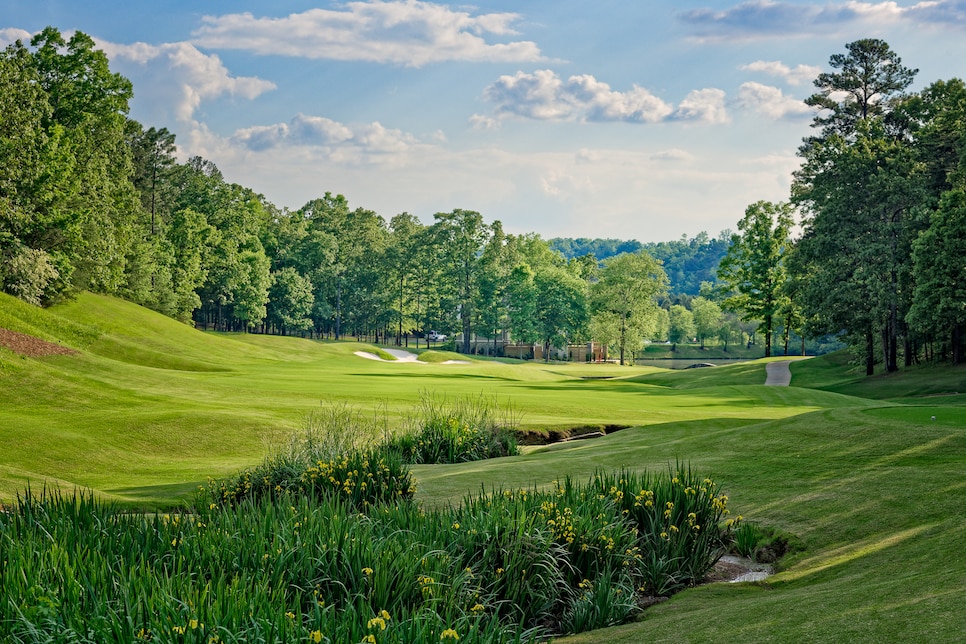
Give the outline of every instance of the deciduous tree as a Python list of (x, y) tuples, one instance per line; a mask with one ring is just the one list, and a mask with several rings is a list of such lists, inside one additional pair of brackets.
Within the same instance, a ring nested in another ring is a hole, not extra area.
[(783, 260), (790, 241), (789, 236), (793, 221), (791, 204), (760, 201), (749, 206), (738, 226), (741, 232), (733, 235), (729, 251), (721, 263), (717, 276), (736, 293), (725, 300), (725, 307), (738, 313), (746, 320), (759, 320), (763, 322), (766, 341), (765, 356), (771, 356), (771, 340), (775, 317), (781, 311), (785, 297), (783, 286), (787, 275)]
[[(666, 294), (668, 281), (660, 264), (644, 252), (618, 255), (605, 261), (598, 280), (592, 287), (592, 306), (596, 314), (616, 321), (617, 337), (621, 365), (625, 364), (625, 353), (628, 348), (635, 350), (639, 349), (645, 336), (654, 331), (654, 315), (658, 307), (656, 297)], [(604, 328), (600, 320), (597, 326)]]

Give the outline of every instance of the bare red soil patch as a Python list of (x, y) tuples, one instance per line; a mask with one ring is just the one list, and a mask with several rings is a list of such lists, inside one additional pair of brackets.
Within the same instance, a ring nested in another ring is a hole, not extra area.
[(79, 353), (72, 349), (25, 334), (6, 329), (0, 328), (0, 346), (26, 357), (41, 357), (55, 355), (74, 355)]

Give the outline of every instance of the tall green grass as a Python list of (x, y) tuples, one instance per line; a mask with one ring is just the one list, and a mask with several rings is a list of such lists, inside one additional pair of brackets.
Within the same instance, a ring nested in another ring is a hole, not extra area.
[(413, 464), (448, 464), (481, 460), (519, 454), (516, 439), (516, 422), (512, 414), (512, 409), (504, 409), (501, 417), (495, 401), (482, 395), (477, 397), (461, 397), (451, 400), (423, 392), (408, 428), (386, 439), (385, 449), (398, 454), (407, 462)]
[[(653, 591), (648, 586), (650, 549), (672, 543), (675, 567), (666, 574), (681, 584), (697, 582), (730, 538), (730, 525), (718, 525), (726, 502), (711, 483), (674, 474), (652, 477), (623, 473), (613, 476), (600, 474), (584, 485), (564, 479), (552, 490), (507, 490), (469, 496), (460, 505), (427, 512), (406, 498), (381, 498), (363, 504), (344, 494), (278, 488), (220, 504), (202, 495), (197, 505), (182, 513), (146, 515), (124, 513), (87, 493), (27, 492), (9, 512), (0, 514), (0, 639), (23, 642), (128, 642), (132, 641), (247, 642), (421, 642), (425, 641), (516, 642), (621, 623), (636, 611), (636, 594)], [(699, 528), (713, 539), (689, 539)], [(643, 532), (657, 524), (664, 530), (659, 536)], [(667, 512), (673, 503), (682, 503), (680, 510)]]

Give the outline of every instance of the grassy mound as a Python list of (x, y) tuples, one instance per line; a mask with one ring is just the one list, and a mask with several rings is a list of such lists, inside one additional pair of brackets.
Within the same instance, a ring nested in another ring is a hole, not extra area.
[(472, 362), (468, 356), (454, 352), (435, 350), (430, 349), (422, 351), (418, 354), (418, 360), (422, 362), (433, 364), (437, 364), (449, 361)]

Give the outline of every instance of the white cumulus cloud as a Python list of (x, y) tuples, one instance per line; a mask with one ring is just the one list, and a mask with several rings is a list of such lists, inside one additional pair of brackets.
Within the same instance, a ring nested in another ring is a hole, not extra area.
[[(513, 75), (503, 75), (484, 90), (484, 98), (494, 106), (496, 118), (515, 116), (538, 120), (618, 121), (642, 123), (654, 123), (672, 119), (712, 123), (728, 122), (724, 103), (724, 92), (716, 89), (706, 89), (693, 91), (677, 108), (642, 87), (634, 86), (628, 91), (617, 91), (591, 75), (575, 75), (564, 81), (554, 71), (545, 69), (530, 73), (521, 71)], [(493, 126), (485, 117), (475, 115), (474, 124)]]
[(789, 96), (784, 95), (780, 88), (769, 86), (754, 82), (746, 82), (739, 87), (737, 102), (743, 108), (755, 111), (773, 120), (809, 116), (813, 114), (813, 110), (802, 101)]
[(728, 123), (730, 119), (725, 104), (725, 92), (719, 89), (709, 88), (711, 89), (692, 90), (680, 104), (672, 116), (676, 120), (716, 124)]
[(135, 81), (135, 99), (144, 112), (148, 113), (152, 122), (163, 123), (173, 121), (190, 122), (203, 101), (228, 96), (251, 100), (276, 87), (275, 83), (255, 77), (238, 77), (231, 74), (217, 55), (203, 53), (190, 43), (182, 42), (153, 45), (143, 43), (119, 44), (98, 40), (97, 45), (102, 48), (119, 71)]
[(629, 92), (620, 92), (612, 90), (608, 84), (597, 80), (591, 75), (571, 76), (567, 83), (566, 91), (575, 103), (580, 105), (588, 120), (599, 121), (618, 121), (657, 122), (668, 116), (672, 111), (671, 106), (645, 89), (635, 85)]
[(257, 17), (250, 13), (243, 13), (203, 17), (203, 26), (193, 33), (195, 44), (214, 49), (241, 49), (265, 55), (276, 55), (305, 58), (380, 62), (417, 67), (433, 62), (450, 61), (524, 62), (541, 60), (542, 56), (536, 44), (530, 41), (505, 39), (516, 34), (513, 25), (520, 19), (516, 13), (473, 14), (444, 5), (416, 0), (381, 1), (373, 0), (366, 2), (348, 2), (338, 10), (314, 9), (281, 17)]
[(779, 61), (763, 61), (759, 60), (746, 65), (743, 65), (739, 68), (744, 71), (749, 71), (762, 73), (780, 78), (791, 85), (798, 85), (811, 83), (821, 72), (821, 67), (800, 64), (793, 68)]
[(533, 73), (517, 72), (514, 76), (506, 75), (500, 76), (497, 81), (484, 90), (484, 98), (495, 105), (497, 114), (512, 114), (532, 119), (545, 120), (566, 119), (575, 115), (576, 107), (571, 96), (565, 92), (560, 78), (552, 70), (539, 70)]
[(419, 143), (415, 136), (400, 130), (387, 128), (377, 121), (352, 127), (324, 117), (299, 114), (288, 122), (239, 129), (229, 139), (231, 144), (255, 152), (260, 152), (276, 148), (308, 147), (317, 149), (326, 154), (338, 153), (357, 161), (370, 160), (376, 156), (397, 154), (406, 152)]

